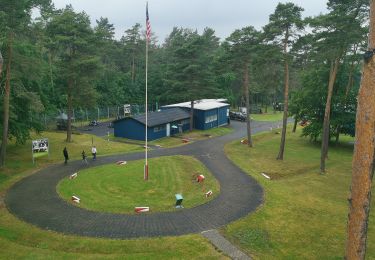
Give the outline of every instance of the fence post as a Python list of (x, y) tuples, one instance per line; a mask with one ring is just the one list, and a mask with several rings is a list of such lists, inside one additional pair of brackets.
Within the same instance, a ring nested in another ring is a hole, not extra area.
[(98, 110), (98, 117), (97, 121), (101, 120), (100, 119), (100, 113), (99, 106), (97, 112)]

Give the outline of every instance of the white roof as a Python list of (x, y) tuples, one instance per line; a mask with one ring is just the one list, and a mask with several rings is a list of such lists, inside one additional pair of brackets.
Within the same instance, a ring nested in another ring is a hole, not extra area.
[[(222, 107), (229, 106), (229, 104), (228, 103), (224, 103), (222, 102), (227, 100), (225, 99), (204, 99), (200, 100), (194, 101), (194, 109), (201, 110), (209, 110)], [(166, 108), (175, 107), (181, 107), (190, 108), (191, 106), (191, 102), (189, 101), (190, 102), (186, 102), (174, 104), (164, 106), (162, 106)]]

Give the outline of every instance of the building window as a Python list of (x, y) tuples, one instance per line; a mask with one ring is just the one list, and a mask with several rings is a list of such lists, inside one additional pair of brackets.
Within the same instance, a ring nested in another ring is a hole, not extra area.
[(217, 121), (217, 114), (209, 116), (206, 116), (205, 121), (205, 123), (210, 123), (216, 121)]
[(159, 126), (154, 127), (154, 131), (155, 133), (158, 132), (165, 130), (165, 126), (163, 125)]

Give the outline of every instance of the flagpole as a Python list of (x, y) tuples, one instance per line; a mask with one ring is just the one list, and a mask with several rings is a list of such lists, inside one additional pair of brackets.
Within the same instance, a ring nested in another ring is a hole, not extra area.
[(146, 60), (145, 77), (146, 75), (145, 82), (145, 157), (144, 176), (144, 180), (147, 181), (148, 179), (148, 93), (147, 95), (148, 89), (148, 51), (149, 39), (148, 30), (149, 26), (148, 15), (148, 1), (146, 4)]

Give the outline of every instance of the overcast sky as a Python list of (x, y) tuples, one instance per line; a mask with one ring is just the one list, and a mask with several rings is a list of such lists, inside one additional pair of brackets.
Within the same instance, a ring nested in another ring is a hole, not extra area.
[[(179, 27), (197, 29), (201, 33), (205, 27), (209, 27), (215, 30), (217, 36), (224, 40), (227, 37), (236, 29), (251, 25), (260, 30), (268, 21), (269, 15), (273, 13), (278, 2), (286, 2), (278, 0), (266, 0), (260, 1), (248, 0), (149, 0), (149, 13), (152, 31), (158, 38), (159, 42), (163, 42), (167, 35), (171, 32), (173, 27)], [(90, 16), (94, 27), (95, 21), (101, 17), (107, 17), (111, 23), (113, 23), (116, 29), (116, 38), (120, 39), (125, 30), (131, 27), (136, 23), (140, 23), (144, 29), (145, 17), (145, 9), (146, 1), (132, 0), (53, 0), (56, 8), (62, 8), (71, 3), (75, 11), (84, 11)], [(326, 5), (327, 0), (289, 0), (288, 2), (292, 2), (304, 8), (303, 17), (312, 16), (327, 12)]]

